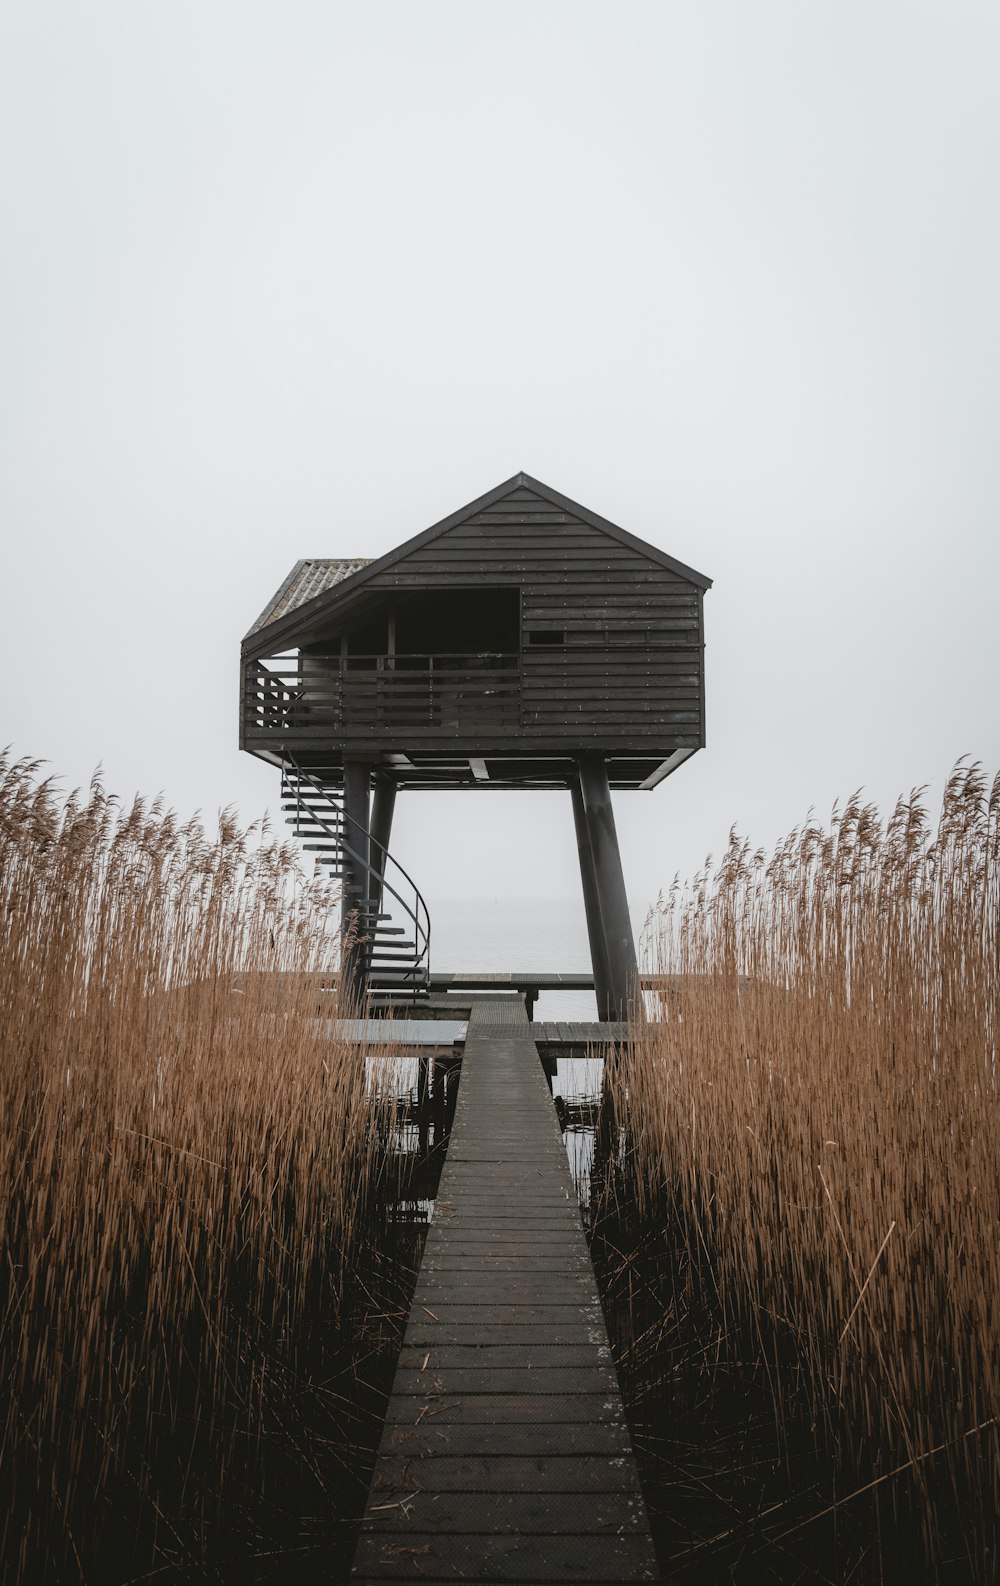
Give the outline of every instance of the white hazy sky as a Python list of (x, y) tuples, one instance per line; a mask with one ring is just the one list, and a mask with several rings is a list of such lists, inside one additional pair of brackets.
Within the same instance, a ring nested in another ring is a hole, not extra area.
[[(1000, 520), (1000, 6), (956, 0), (617, 1), (165, 0), (3, 0), (0, 6), (0, 524), (2, 528), (2, 740), (78, 784), (100, 760), (114, 790), (162, 792), (183, 813), (235, 803), (248, 819), (277, 804), (275, 773), (236, 750), (238, 640), (298, 556), (377, 555), (522, 468), (715, 578), (706, 606), (709, 747), (652, 794), (619, 795), (616, 807), (630, 894), (641, 900), (721, 846), (732, 820), (763, 842), (862, 783), (880, 800), (942, 775), (962, 752), (1000, 766)], [(431, 896), (570, 896), (578, 887), (568, 794), (403, 797), (393, 847)]]

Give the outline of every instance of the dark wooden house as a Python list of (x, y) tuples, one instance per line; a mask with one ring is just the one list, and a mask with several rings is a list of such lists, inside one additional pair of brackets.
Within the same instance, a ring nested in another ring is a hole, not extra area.
[(426, 952), (420, 940), (393, 953), (388, 937), (399, 925), (379, 926), (377, 914), (391, 916), (386, 852), (396, 789), (562, 788), (573, 791), (598, 1000), (607, 1011), (622, 1010), (635, 968), (608, 789), (651, 789), (705, 743), (702, 595), (711, 583), (705, 576), (524, 474), (520, 474), (376, 560), (316, 559), (299, 561), (243, 641), (241, 747), (283, 769), (289, 816), (345, 881), (345, 907), (359, 923), (365, 951), (355, 950), (357, 984), (419, 986), (426, 982)]

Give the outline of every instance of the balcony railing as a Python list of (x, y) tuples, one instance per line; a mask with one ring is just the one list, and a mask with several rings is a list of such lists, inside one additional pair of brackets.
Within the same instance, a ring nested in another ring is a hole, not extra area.
[(275, 735), (311, 738), (379, 736), (398, 732), (445, 736), (469, 731), (517, 729), (521, 713), (520, 668), (518, 655), (517, 654), (356, 655), (319, 658), (298, 655), (269, 658), (254, 663), (245, 674), (244, 723), (248, 736)]

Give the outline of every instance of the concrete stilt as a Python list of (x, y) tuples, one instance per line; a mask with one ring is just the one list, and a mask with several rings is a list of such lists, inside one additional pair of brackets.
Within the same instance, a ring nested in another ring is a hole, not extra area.
[(571, 791), (582, 885), (599, 1020), (610, 1020), (611, 990), (603, 922), (594, 861), (581, 786), (578, 782), (572, 786)]
[(386, 853), (390, 838), (396, 794), (396, 783), (384, 775), (376, 775), (374, 783), (370, 831), (371, 836), (370, 857), (372, 872), (369, 878), (369, 901), (373, 906), (373, 912), (377, 913), (381, 904)]
[(351, 761), (344, 764), (343, 796), (345, 861), (341, 907), (342, 926), (345, 932), (344, 983), (350, 995), (360, 1003), (366, 989), (368, 948), (359, 939), (367, 935), (367, 921), (360, 913), (368, 903), (369, 815), (369, 767), (364, 763)]
[(605, 760), (600, 754), (586, 754), (578, 760), (581, 796), (593, 865), (593, 871), (602, 924), (608, 976), (608, 1011), (600, 1016), (614, 1020), (626, 1020), (630, 1007), (638, 1007), (638, 966), (617, 839)]

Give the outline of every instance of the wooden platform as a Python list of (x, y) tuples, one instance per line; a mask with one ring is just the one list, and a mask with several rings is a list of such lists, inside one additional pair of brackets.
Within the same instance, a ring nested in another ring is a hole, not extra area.
[[(532, 1022), (528, 1027), (528, 1038), (537, 1045), (547, 1049), (552, 1046), (569, 1047), (579, 1052), (588, 1047), (603, 1047), (628, 1039), (629, 1027), (625, 1022), (575, 1022)], [(480, 1039), (492, 1040), (502, 1038), (506, 1028), (503, 1024), (494, 1026), (481, 1025), (478, 1033)]]
[[(472, 992), (514, 992), (526, 997), (529, 1019), (539, 993), (545, 991), (586, 992), (595, 990), (595, 981), (592, 973), (527, 971), (446, 972), (431, 973), (429, 985), (433, 999), (438, 1005), (457, 994), (465, 1000), (465, 994)], [(686, 977), (673, 974), (641, 973), (638, 980), (644, 990), (676, 994), (680, 992)]]
[(573, 1021), (532, 1023), (529, 1027), (530, 1040), (539, 1045), (563, 1045), (575, 1047), (602, 1046), (625, 1041), (629, 1034), (629, 1025), (623, 1022), (588, 1022)]
[(656, 1564), (589, 1256), (559, 1128), (522, 1002), (482, 997), (473, 1004), (454, 1127), (389, 1406), (352, 1578), (357, 1583), (408, 1580), (542, 1583), (568, 1580), (611, 1583), (657, 1580)]
[[(556, 990), (584, 992), (594, 990), (595, 984), (592, 973), (548, 972), (526, 970), (522, 972), (514, 971), (457, 972), (431, 972), (430, 987), (433, 993), (448, 993), (474, 991), (514, 991), (534, 994), (544, 990)], [(644, 989), (679, 990), (690, 977), (676, 974), (643, 973), (638, 977)]]
[(573, 973), (526, 971), (522, 973), (510, 971), (466, 972), (445, 972), (431, 973), (430, 990), (450, 992), (504, 990), (537, 992), (543, 990), (589, 991), (594, 989), (593, 973)]
[(408, 1019), (399, 1017), (390, 1019), (375, 1018), (365, 1019), (339, 1019), (327, 1021), (331, 1036), (366, 1047), (386, 1045), (394, 1047), (429, 1047), (458, 1050), (463, 1044), (467, 1033), (467, 1020)]

